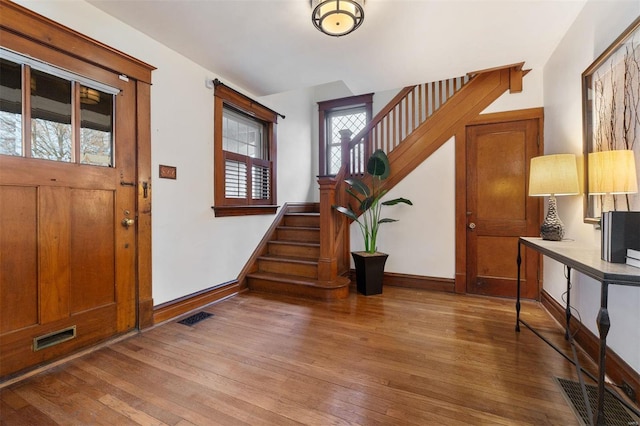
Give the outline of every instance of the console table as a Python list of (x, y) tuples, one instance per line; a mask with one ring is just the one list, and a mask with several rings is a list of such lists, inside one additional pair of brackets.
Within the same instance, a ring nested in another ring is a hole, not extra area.
[[(568, 240), (558, 241), (551, 241), (530, 237), (520, 237), (518, 242), (517, 273), (516, 332), (520, 332), (520, 324), (526, 326), (567, 359), (576, 365), (586, 406), (591, 409), (582, 377), (582, 369), (579, 365), (569, 327), (571, 317), (570, 304), (571, 276), (571, 268), (600, 282), (601, 290), (600, 308), (597, 317), (597, 324), (599, 335), (599, 351), (598, 374), (597, 379), (590, 375), (591, 379), (597, 380), (598, 394), (597, 406), (593, 415), (592, 424), (605, 425), (604, 411), (605, 373), (606, 351), (606, 339), (610, 326), (610, 321), (608, 311), (608, 285), (622, 285), (640, 287), (640, 268), (635, 268), (624, 264), (612, 263), (601, 260), (599, 249), (588, 247)], [(567, 293), (565, 337), (571, 344), (574, 351), (574, 360), (570, 359), (567, 355), (539, 333), (531, 326), (520, 318), (521, 246), (530, 248), (565, 265), (568, 269), (567, 280)], [(640, 412), (622, 401), (629, 408), (640, 417)], [(612, 393), (616, 398), (618, 394)]]

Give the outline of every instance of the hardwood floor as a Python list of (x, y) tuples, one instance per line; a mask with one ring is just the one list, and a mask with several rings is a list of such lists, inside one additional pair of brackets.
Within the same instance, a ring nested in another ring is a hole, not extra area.
[[(255, 293), (243, 294), (203, 309), (215, 315), (191, 327), (173, 321), (85, 355), (0, 390), (0, 417), (2, 425), (129, 425), (291, 425), (295, 424), (428, 425), (578, 425), (577, 421), (553, 377), (575, 378), (574, 367), (525, 328), (519, 335), (514, 332), (514, 301), (385, 286), (384, 295), (368, 297), (352, 294), (345, 300), (322, 302)], [(541, 329), (557, 344), (564, 345), (563, 331), (537, 303), (524, 302), (523, 317)]]

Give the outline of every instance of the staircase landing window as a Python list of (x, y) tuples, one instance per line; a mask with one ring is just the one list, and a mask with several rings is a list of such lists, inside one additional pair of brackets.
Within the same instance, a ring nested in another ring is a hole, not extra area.
[(320, 168), (321, 174), (330, 175), (337, 175), (342, 165), (342, 152), (340, 130), (349, 129), (354, 137), (362, 130), (371, 119), (373, 94), (362, 95), (319, 102), (319, 124)]
[(277, 113), (265, 107), (220, 83), (215, 86), (214, 123), (214, 209), (216, 217), (261, 214), (273, 214), (276, 210), (276, 135)]

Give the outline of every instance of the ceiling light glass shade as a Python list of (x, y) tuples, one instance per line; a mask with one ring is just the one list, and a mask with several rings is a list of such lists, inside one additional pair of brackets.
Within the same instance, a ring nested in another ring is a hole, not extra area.
[(312, 14), (312, 20), (316, 28), (327, 35), (339, 37), (351, 33), (361, 25), (364, 19), (364, 12), (363, 8), (364, 0), (312, 0), (312, 5), (314, 8)]
[(612, 150), (588, 153), (588, 181), (589, 195), (616, 194), (629, 194), (638, 192), (638, 186), (634, 152), (630, 150)]
[(575, 195), (580, 193), (577, 170), (576, 156), (573, 154), (558, 154), (535, 157), (531, 159), (530, 167), (529, 186), (529, 196)]
[(80, 90), (80, 99), (81, 103), (86, 104), (95, 104), (99, 103), (100, 99), (100, 95), (98, 91), (81, 85)]

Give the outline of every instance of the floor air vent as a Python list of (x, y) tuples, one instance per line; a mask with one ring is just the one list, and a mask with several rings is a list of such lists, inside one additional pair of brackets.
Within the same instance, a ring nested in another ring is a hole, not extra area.
[(183, 319), (184, 320), (177, 321), (181, 324), (192, 326), (199, 322), (212, 316), (213, 316), (213, 314), (205, 312), (199, 312), (195, 314)]
[[(605, 422), (606, 426), (638, 426), (640, 420), (634, 416), (614, 397), (609, 392), (605, 392), (604, 408)], [(574, 412), (583, 425), (591, 424), (590, 419), (592, 414), (587, 412), (579, 382), (560, 378), (556, 378), (562, 390), (565, 397), (573, 408)], [(597, 387), (593, 385), (586, 385), (587, 392), (589, 399), (589, 403), (593, 410), (597, 405)]]
[(37, 337), (33, 338), (33, 350), (34, 352), (45, 348), (53, 346), (58, 344), (72, 339), (76, 337), (76, 325), (70, 327), (50, 333)]

